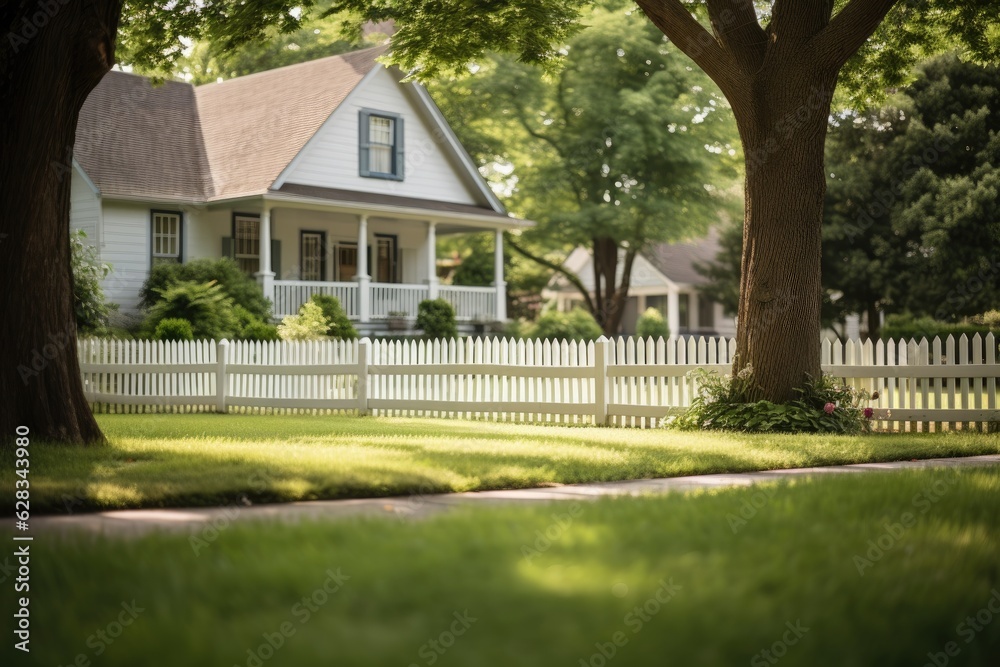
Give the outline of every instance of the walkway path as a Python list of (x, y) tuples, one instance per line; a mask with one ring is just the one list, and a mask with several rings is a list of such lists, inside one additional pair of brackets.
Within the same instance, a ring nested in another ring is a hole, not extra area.
[(62, 516), (34, 517), (31, 522), (34, 533), (59, 533), (73, 531), (128, 537), (161, 530), (201, 532), (209, 526), (222, 527), (233, 521), (264, 520), (298, 521), (304, 519), (331, 519), (362, 515), (394, 515), (404, 518), (421, 518), (453, 507), (511, 502), (547, 502), (565, 500), (589, 500), (607, 496), (658, 494), (728, 487), (747, 486), (759, 483), (830, 474), (964, 466), (1000, 465), (1000, 455), (981, 456), (791, 469), (747, 473), (717, 474), (614, 482), (561, 485), (543, 488), (459, 493), (418, 496), (298, 502), (281, 504), (177, 509), (151, 509), (118, 511)]

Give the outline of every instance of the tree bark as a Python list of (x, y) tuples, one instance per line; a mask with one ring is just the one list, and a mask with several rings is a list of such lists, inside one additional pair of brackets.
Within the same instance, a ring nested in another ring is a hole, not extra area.
[(0, 47), (0, 264), (3, 288), (0, 292), (0, 334), (5, 346), (0, 364), (0, 441), (10, 441), (19, 425), (29, 428), (32, 438), (78, 444), (104, 440), (84, 394), (78, 363), (69, 242), (69, 214), (73, 148), (78, 117), (85, 99), (114, 63), (114, 43), (122, 7), (122, 0), (94, 0), (90, 2), (13, 2), (0, 9), (0, 27), (7, 35)]
[(881, 317), (881, 313), (876, 303), (873, 299), (867, 306), (867, 326), (866, 335), (873, 343), (880, 337)]
[(806, 380), (821, 376), (820, 362), (821, 254), (821, 226), (826, 183), (824, 171), (824, 146), (835, 76), (824, 82), (803, 65), (785, 63), (752, 82), (756, 101), (752, 113), (735, 111), (746, 156), (745, 212), (735, 371), (752, 366), (755, 387), (745, 399), (784, 402), (792, 399)]

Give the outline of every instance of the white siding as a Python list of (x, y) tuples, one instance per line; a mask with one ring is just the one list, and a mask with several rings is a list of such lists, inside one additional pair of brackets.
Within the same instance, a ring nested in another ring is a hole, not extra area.
[(93, 245), (100, 243), (100, 231), (99, 227), (100, 213), (100, 199), (75, 167), (72, 172), (70, 220), (70, 225), (73, 230), (81, 229), (87, 234), (87, 242)]
[[(341, 105), (305, 148), (285, 180), (291, 183), (469, 204), (480, 204), (457, 171), (462, 168), (454, 164), (443, 154), (445, 140), (426, 122), (392, 75), (380, 66)], [(362, 108), (400, 114), (404, 120), (404, 142), (405, 158), (404, 181), (360, 177), (359, 172), (359, 112)]]
[(229, 209), (211, 210), (212, 211), (201, 210), (186, 216), (186, 233), (184, 261), (206, 258), (216, 259), (221, 257), (222, 249), (222, 238), (232, 236), (232, 213)]
[(135, 311), (138, 305), (138, 292), (148, 275), (150, 258), (150, 206), (106, 202), (103, 211), (104, 232), (101, 253), (102, 259), (112, 265), (112, 272), (105, 280), (103, 285), (108, 301), (120, 304), (122, 311)]

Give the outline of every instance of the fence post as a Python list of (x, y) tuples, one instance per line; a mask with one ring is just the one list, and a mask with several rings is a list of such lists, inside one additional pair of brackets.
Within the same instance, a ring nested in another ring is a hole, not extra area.
[(608, 390), (608, 378), (607, 374), (608, 368), (607, 358), (608, 346), (608, 339), (603, 335), (595, 341), (594, 351), (595, 409), (595, 425), (603, 426), (607, 424), (608, 414), (608, 402), (607, 398)]
[(358, 378), (357, 389), (358, 411), (359, 416), (364, 416), (369, 414), (368, 399), (368, 379), (371, 351), (371, 340), (366, 337), (358, 341)]
[(229, 340), (222, 340), (217, 342), (217, 363), (216, 378), (217, 400), (216, 412), (227, 413), (226, 398), (226, 393), (228, 382), (227, 369)]

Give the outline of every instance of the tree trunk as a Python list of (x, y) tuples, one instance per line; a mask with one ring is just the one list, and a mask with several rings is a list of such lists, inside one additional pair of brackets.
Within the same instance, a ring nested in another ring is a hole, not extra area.
[(816, 83), (815, 76), (785, 67), (752, 84), (754, 102), (748, 107), (734, 106), (746, 157), (745, 214), (735, 372), (751, 365), (756, 386), (745, 399), (784, 402), (796, 397), (794, 390), (810, 378), (820, 377), (821, 229), (825, 190), (824, 145), (834, 81)]
[(3, 288), (0, 292), (0, 335), (5, 347), (0, 366), (0, 440), (9, 441), (18, 426), (27, 427), (34, 439), (83, 444), (104, 439), (85, 398), (78, 365), (69, 242), (69, 213), (73, 145), (79, 112), (86, 98), (114, 63), (114, 43), (122, 1), (97, 0), (90, 2), (10, 3), (0, 11), (0, 27), (9, 32), (0, 47), (0, 218), (0, 272)]
[(632, 262), (627, 260), (620, 287), (617, 282), (617, 269), (619, 258), (619, 245), (614, 239), (607, 237), (593, 238), (593, 258), (595, 289), (594, 305), (596, 309), (594, 315), (604, 334), (609, 337), (617, 335), (624, 315)]
[(872, 340), (873, 344), (879, 338), (880, 334), (881, 314), (879, 309), (874, 300), (867, 305), (867, 329), (866, 334), (868, 339)]

